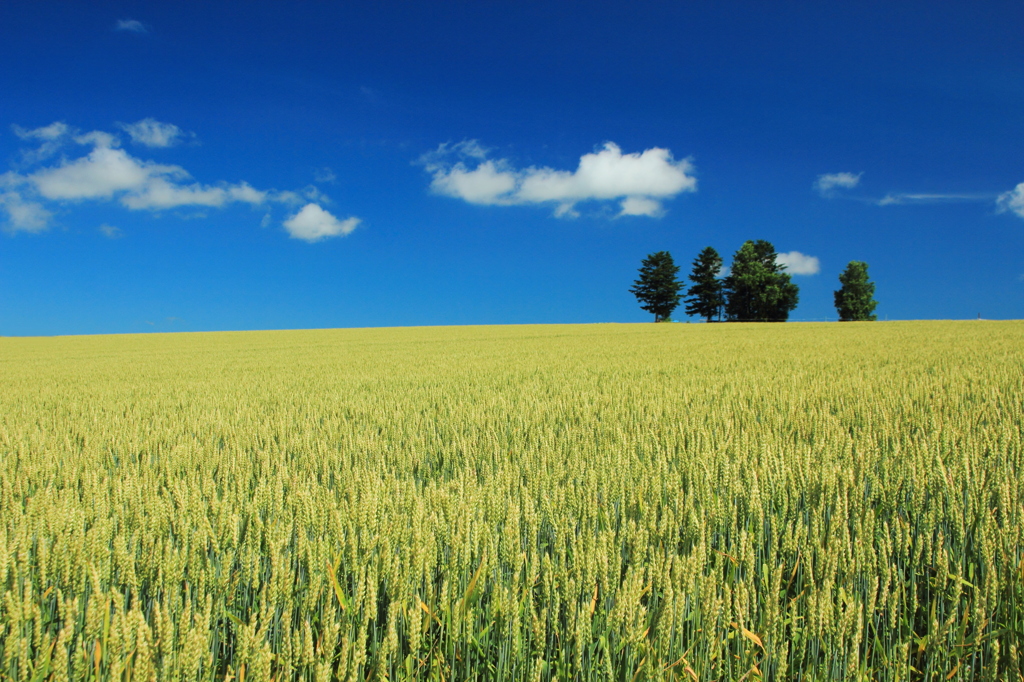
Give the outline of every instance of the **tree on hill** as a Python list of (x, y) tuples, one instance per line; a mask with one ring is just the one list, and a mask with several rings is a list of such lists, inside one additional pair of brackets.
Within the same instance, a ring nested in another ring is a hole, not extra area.
[(835, 306), (839, 314), (840, 321), (874, 321), (878, 317), (873, 313), (878, 301), (873, 298), (876, 285), (868, 280), (868, 264), (861, 261), (851, 261), (839, 276), (842, 287), (834, 293)]
[(678, 306), (681, 296), (680, 292), (683, 285), (677, 279), (679, 267), (675, 265), (670, 253), (666, 251), (658, 251), (645, 258), (639, 271), (639, 276), (630, 290), (641, 304), (641, 308), (655, 315), (655, 322), (668, 320), (673, 310)]
[(694, 284), (689, 288), (685, 311), (689, 315), (694, 315), (706, 318), (707, 322), (711, 322), (713, 317), (721, 315), (721, 309), (724, 303), (723, 290), (723, 283), (718, 278), (723, 261), (721, 257), (713, 247), (708, 246), (700, 252), (698, 256), (693, 262), (693, 270), (688, 278)]
[(725, 312), (730, 321), (786, 321), (790, 312), (797, 306), (799, 298), (798, 286), (791, 282), (791, 276), (785, 272), (785, 266), (777, 263), (775, 247), (766, 240), (746, 241), (734, 255), (730, 273), (723, 284), (726, 295)]

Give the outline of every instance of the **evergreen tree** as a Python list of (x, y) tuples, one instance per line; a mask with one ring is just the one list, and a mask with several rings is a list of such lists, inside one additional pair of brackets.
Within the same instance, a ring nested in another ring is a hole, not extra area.
[(642, 266), (639, 270), (639, 276), (630, 290), (641, 304), (641, 308), (655, 315), (655, 322), (667, 320), (680, 301), (682, 285), (677, 279), (678, 269), (668, 251), (660, 251), (652, 254), (642, 261)]
[(842, 287), (834, 293), (835, 306), (839, 314), (840, 321), (874, 321), (878, 317), (873, 313), (878, 301), (873, 298), (876, 285), (868, 280), (868, 264), (860, 261), (851, 261), (839, 276)]
[(698, 256), (693, 262), (693, 270), (688, 278), (694, 283), (688, 290), (689, 298), (686, 299), (686, 314), (705, 317), (707, 322), (711, 322), (713, 317), (721, 315), (721, 309), (724, 303), (722, 282), (718, 277), (723, 262), (721, 257), (713, 247), (708, 246), (700, 252)]
[(784, 271), (786, 267), (776, 262), (777, 254), (772, 244), (764, 240), (746, 241), (734, 255), (731, 271), (724, 283), (726, 295), (725, 311), (730, 321), (785, 321), (792, 310), (797, 306), (799, 298), (797, 285), (791, 282), (791, 276)]

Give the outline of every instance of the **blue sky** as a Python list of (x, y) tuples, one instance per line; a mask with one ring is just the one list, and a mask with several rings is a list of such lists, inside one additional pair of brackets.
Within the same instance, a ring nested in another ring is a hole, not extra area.
[(1021, 3), (571, 3), (567, 2), (94, 3), (4, 2), (0, 12), (0, 335), (419, 325), (647, 321), (629, 290), (643, 256), (668, 249), (686, 273), (700, 248), (713, 245), (727, 261), (746, 239), (768, 239), (785, 257), (801, 291), (792, 319), (836, 319), (832, 293), (848, 260), (868, 261), (882, 318), (1024, 318), (1024, 21)]

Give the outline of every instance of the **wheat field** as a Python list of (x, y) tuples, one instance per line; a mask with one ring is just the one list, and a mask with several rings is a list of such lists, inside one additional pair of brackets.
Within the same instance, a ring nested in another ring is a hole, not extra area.
[(0, 339), (0, 680), (276, 680), (1022, 680), (1024, 662), (1024, 322), (893, 322), (889, 323), (581, 325), (291, 331)]

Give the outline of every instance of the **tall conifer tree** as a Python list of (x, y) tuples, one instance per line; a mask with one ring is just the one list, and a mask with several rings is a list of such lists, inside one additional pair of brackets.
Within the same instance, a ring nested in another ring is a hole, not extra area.
[(668, 320), (673, 310), (678, 306), (681, 296), (680, 292), (683, 286), (677, 279), (679, 267), (675, 265), (670, 253), (666, 251), (652, 253), (642, 261), (639, 276), (630, 290), (641, 304), (641, 308), (655, 315), (655, 322)]
[(713, 247), (709, 246), (702, 250), (693, 263), (693, 270), (688, 278), (693, 284), (689, 289), (685, 309), (687, 314), (703, 317), (710, 323), (714, 317), (721, 318), (721, 310), (724, 303), (723, 290), (723, 282), (718, 278), (722, 265), (722, 258)]

